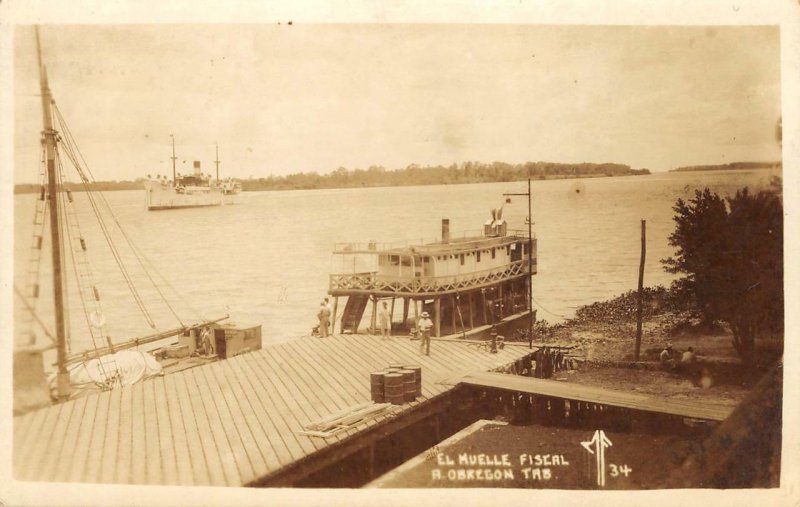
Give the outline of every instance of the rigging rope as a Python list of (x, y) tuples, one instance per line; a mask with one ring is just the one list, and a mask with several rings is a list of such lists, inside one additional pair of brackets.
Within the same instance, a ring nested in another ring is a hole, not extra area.
[[(137, 289), (134, 282), (123, 261), (121, 255), (115, 245), (110, 230), (104, 220), (102, 213), (93, 193), (88, 186), (89, 180), (83, 172), (73, 150), (73, 146), (69, 140), (70, 136), (69, 131), (57, 107), (54, 107), (61, 127), (68, 137), (67, 139), (63, 139), (64, 143), (65, 151), (72, 162), (79, 175), (88, 199), (111, 252), (136, 303), (151, 328), (156, 328), (155, 323)], [(110, 209), (106, 201), (106, 206)]]
[(532, 298), (533, 302), (541, 309), (545, 311), (547, 313), (553, 316), (565, 319), (567, 318), (567, 316), (559, 314), (557, 314), (553, 312), (548, 310), (540, 304), (537, 300)]
[[(175, 310), (157, 283), (153, 278), (145, 263), (162, 278), (173, 291), (176, 294), (183, 299), (175, 289), (167, 282), (165, 277), (158, 272), (150, 261), (132, 241), (114, 213), (103, 192), (98, 192), (100, 198), (106, 209), (109, 215), (114, 222), (133, 253), (146, 276), (157, 292), (160, 298), (165, 304), (176, 319), (182, 326), (186, 325)], [(77, 170), (81, 176), (84, 187), (89, 194), (93, 193), (88, 187), (88, 178), (81, 172), (81, 167), (85, 168), (92, 180), (94, 180), (94, 176), (84, 158), (57, 106), (53, 108), (57, 114), (59, 122), (63, 129), (67, 137), (67, 144), (68, 152)], [(79, 163), (78, 156), (83, 163)], [(77, 151), (77, 157), (74, 155)], [(192, 309), (196, 313), (200, 313)], [(152, 323), (150, 327), (154, 327)]]
[[(78, 260), (75, 255), (76, 251), (70, 224), (74, 223), (78, 234), (78, 239), (81, 239), (79, 222), (76, 215), (70, 216), (70, 210), (74, 207), (67, 208), (69, 204), (64, 191), (59, 194), (60, 207), (65, 211), (60, 215), (64, 222), (66, 234), (62, 235), (62, 242), (65, 235), (69, 246), (69, 251), (73, 269), (78, 287), (78, 292), (94, 350), (97, 354), (98, 349), (95, 331), (90, 319), (88, 303), (84, 291), (85, 287), (81, 281), (81, 274), (78, 269)], [(105, 381), (104, 387), (110, 387), (119, 376), (119, 368), (115, 359), (112, 359), (114, 372), (106, 371), (106, 366), (102, 361), (98, 361), (98, 368)], [(56, 160), (58, 183), (65, 190), (64, 171), (62, 161), (56, 150)], [(86, 273), (89, 283), (94, 290), (88, 259), (86, 259)], [(96, 311), (100, 311), (101, 307), (100, 302), (96, 299), (94, 304)], [(99, 330), (102, 339), (104, 328), (102, 326)], [(65, 296), (69, 292), (65, 284)], [(68, 298), (65, 307), (65, 314), (68, 307)], [(83, 245), (78, 246), (83, 252)], [(66, 250), (64, 250), (65, 256), (66, 260)]]
[(40, 192), (36, 199), (33, 222), (33, 233), (30, 256), (28, 260), (28, 280), (30, 312), (31, 319), (26, 319), (23, 325), (23, 332), (28, 335), (30, 342), (35, 342), (34, 325), (36, 306), (39, 298), (40, 286), (41, 263), (44, 235), (48, 220), (48, 201), (45, 194), (47, 175), (45, 168), (45, 161), (46, 155), (44, 142), (42, 143), (39, 176)]

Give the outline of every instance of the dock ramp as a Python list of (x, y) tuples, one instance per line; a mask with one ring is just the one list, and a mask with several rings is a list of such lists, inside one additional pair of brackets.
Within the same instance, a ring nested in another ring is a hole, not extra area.
[(341, 320), (341, 331), (356, 334), (361, 320), (369, 299), (369, 297), (365, 295), (350, 295), (347, 300)]
[(733, 407), (722, 406), (685, 400), (666, 399), (640, 394), (544, 379), (490, 372), (472, 372), (450, 382), (477, 387), (490, 388), (576, 401), (594, 403), (642, 411), (710, 421), (721, 421), (727, 418), (733, 410)]

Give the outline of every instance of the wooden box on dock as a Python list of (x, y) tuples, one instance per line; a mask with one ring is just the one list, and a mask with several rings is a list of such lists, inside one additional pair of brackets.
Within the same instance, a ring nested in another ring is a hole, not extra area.
[(215, 347), (215, 351), (218, 357), (222, 359), (233, 357), (240, 354), (260, 349), (262, 348), (261, 333), (261, 325), (245, 328), (236, 328), (232, 326), (224, 326), (214, 330)]

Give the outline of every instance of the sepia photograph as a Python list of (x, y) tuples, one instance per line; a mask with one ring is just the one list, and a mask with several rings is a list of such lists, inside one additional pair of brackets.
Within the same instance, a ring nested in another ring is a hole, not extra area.
[[(3, 391), (8, 462), (0, 504), (104, 504), (113, 500), (90, 492), (116, 491), (115, 501), (138, 504), (231, 503), (233, 498), (268, 504), (363, 502), (368, 494), (423, 503), (481, 503), (504, 497), (577, 501), (578, 491), (772, 494), (770, 506), (797, 503), (796, 472), (796, 402), (784, 407), (784, 384), (796, 376), (797, 362), (784, 355), (784, 335), (791, 330), (791, 280), (784, 275), (794, 175), (783, 166), (796, 161), (796, 75), (796, 26), (747, 18), (745, 2), (738, 24), (708, 16), (689, 22), (579, 22), (455, 16), (414, 21), (376, 9), (372, 18), (282, 16), (146, 18), (23, 16), (4, 26), (3, 248), (3, 352), (9, 373)], [(156, 501), (134, 495), (160, 487), (171, 494)], [(57, 497), (61, 487), (85, 493), (77, 498)]]

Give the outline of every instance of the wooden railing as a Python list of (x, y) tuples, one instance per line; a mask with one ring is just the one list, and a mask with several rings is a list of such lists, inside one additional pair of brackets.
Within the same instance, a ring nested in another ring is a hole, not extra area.
[[(526, 258), (501, 267), (456, 275), (408, 277), (402, 277), (379, 275), (375, 272), (347, 274), (330, 274), (329, 293), (333, 294), (358, 293), (397, 293), (418, 294), (459, 291), (485, 286), (520, 276), (525, 275), (528, 268), (528, 262)], [(536, 258), (532, 262), (532, 274), (536, 274)]]
[[(397, 249), (404, 249), (412, 247), (419, 247), (427, 245), (433, 245), (441, 243), (441, 238), (421, 238), (421, 239), (401, 241), (397, 242), (376, 242), (376, 241), (357, 243), (334, 243), (333, 254), (371, 253), (386, 252)], [(470, 231), (463, 231), (450, 234), (450, 241), (470, 239), (475, 243), (483, 242), (484, 241), (494, 239), (501, 243), (512, 243), (522, 239), (527, 239), (529, 233), (524, 230), (508, 230), (506, 236), (483, 236), (483, 230), (474, 230)]]

